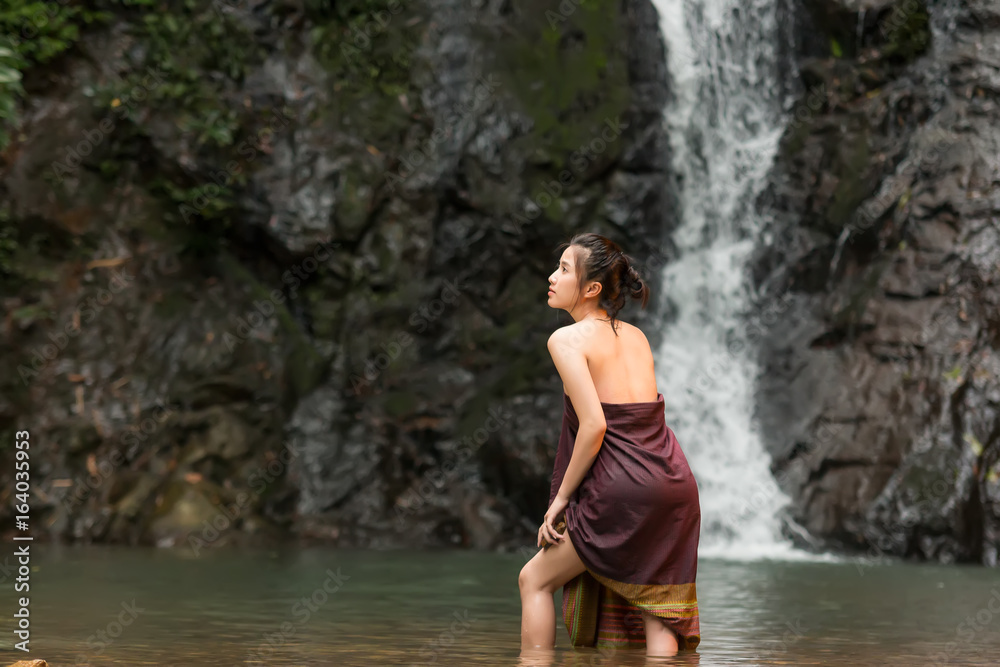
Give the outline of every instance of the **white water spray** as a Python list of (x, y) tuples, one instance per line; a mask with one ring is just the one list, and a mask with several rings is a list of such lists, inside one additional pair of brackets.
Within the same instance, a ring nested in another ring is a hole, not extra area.
[(664, 271), (664, 291), (678, 305), (678, 317), (664, 333), (656, 364), (665, 401), (667, 424), (675, 431), (699, 484), (702, 513), (701, 556), (731, 558), (809, 558), (781, 537), (776, 512), (789, 501), (774, 481), (752, 414), (756, 368), (741, 317), (751, 300), (743, 269), (763, 223), (752, 206), (772, 163), (784, 123), (777, 52), (778, 30), (774, 0), (653, 0), (661, 17), (674, 100), (664, 112), (674, 152), (673, 167), (682, 176), (680, 224), (673, 237), (680, 257)]

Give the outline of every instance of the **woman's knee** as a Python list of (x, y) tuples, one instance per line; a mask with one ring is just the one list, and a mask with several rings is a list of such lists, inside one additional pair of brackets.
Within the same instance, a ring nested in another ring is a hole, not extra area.
[(528, 561), (520, 570), (518, 581), (519, 588), (522, 593), (534, 591), (536, 578), (533, 571), (534, 569), (532, 561)]
[(545, 591), (546, 587), (541, 575), (539, 563), (534, 559), (523, 566), (520, 572), (518, 580), (519, 588), (522, 593), (532, 593)]

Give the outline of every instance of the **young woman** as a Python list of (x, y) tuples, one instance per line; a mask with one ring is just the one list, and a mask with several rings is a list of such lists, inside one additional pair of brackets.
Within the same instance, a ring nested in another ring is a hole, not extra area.
[[(548, 305), (569, 312), (575, 323), (554, 331), (547, 346), (564, 385), (564, 415), (551, 484), (549, 507), (538, 530), (539, 551), (522, 569), (518, 578), (522, 604), (521, 655), (553, 650), (555, 638), (554, 591), (563, 586), (563, 616), (573, 645), (619, 648), (646, 648), (647, 655), (668, 656), (698, 646), (700, 634), (695, 584), (701, 517), (697, 485), (678, 442), (665, 421), (663, 396), (657, 390), (652, 352), (643, 332), (615, 317), (629, 298), (640, 299), (644, 308), (650, 292), (618, 245), (599, 234), (580, 234), (567, 243), (555, 271), (549, 277)], [(565, 533), (556, 530), (564, 520)]]

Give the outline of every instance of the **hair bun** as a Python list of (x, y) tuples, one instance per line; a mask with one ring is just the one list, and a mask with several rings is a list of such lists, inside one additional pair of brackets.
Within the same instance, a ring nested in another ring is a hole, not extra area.
[(625, 274), (625, 283), (629, 290), (630, 294), (633, 299), (640, 300), (644, 309), (648, 301), (650, 290), (637, 271), (626, 258), (627, 264), (627, 268)]
[(630, 262), (627, 263), (626, 278), (626, 284), (633, 293), (640, 291), (643, 285), (643, 281), (634, 267), (632, 267)]

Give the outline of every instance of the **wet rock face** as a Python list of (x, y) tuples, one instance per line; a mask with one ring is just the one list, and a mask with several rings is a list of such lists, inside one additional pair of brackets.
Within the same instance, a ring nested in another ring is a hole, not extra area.
[[(562, 405), (559, 382), (544, 345), (549, 332), (571, 320), (545, 306), (545, 282), (557, 259), (556, 246), (577, 231), (600, 231), (624, 243), (656, 293), (660, 268), (670, 259), (671, 199), (668, 146), (660, 119), (667, 94), (664, 48), (653, 6), (645, 0), (598, 7), (548, 1), (517, 9), (507, 2), (327, 3), (205, 2), (177, 20), (114, 10), (107, 21), (90, 26), (59, 62), (29, 71), (24, 121), (15, 144), (0, 155), (1, 220), (0, 269), (4, 313), (0, 361), (0, 433), (28, 427), (37, 441), (60, 444), (32, 454), (33, 477), (46, 496), (32, 507), (52, 538), (188, 546), (196, 551), (278, 531), (354, 545), (462, 545), (486, 548), (528, 540), (544, 512)], [(657, 312), (623, 312), (657, 343)]]
[(994, 65), (1000, 50), (1000, 21), (993, 3), (852, 2), (827, 0), (802, 4), (798, 18), (828, 38), (799, 48), (802, 91), (761, 206), (776, 213), (752, 264), (763, 307), (771, 307), (770, 331), (762, 341), (759, 415), (775, 473), (793, 500), (787, 523), (788, 533), (809, 546), (856, 549), (869, 561), (884, 555), (996, 564), (1000, 543), (1000, 234), (997, 186), (1000, 170), (1000, 94)]

